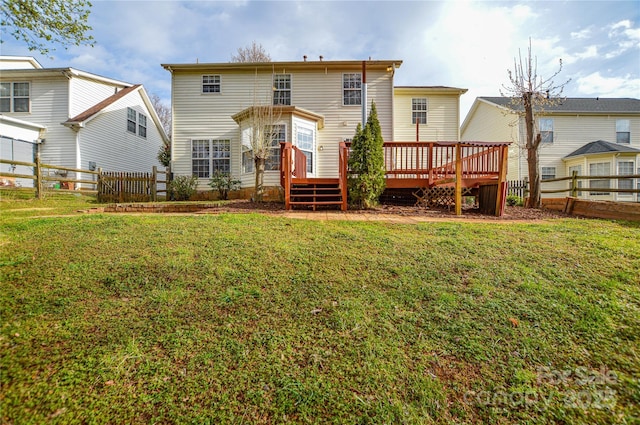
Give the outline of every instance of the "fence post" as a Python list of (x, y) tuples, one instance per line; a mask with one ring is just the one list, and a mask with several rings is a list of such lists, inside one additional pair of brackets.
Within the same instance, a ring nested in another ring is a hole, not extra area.
[(34, 161), (35, 163), (34, 172), (36, 179), (36, 195), (37, 199), (43, 199), (43, 189), (42, 172), (40, 154), (40, 145), (36, 143), (35, 148), (35, 156)]
[(98, 168), (97, 171), (98, 172), (97, 177), (97, 183), (96, 187), (97, 191), (97, 199), (100, 203), (103, 197), (103, 183), (102, 168)]
[(572, 171), (571, 190), (571, 196), (573, 197), (577, 197), (577, 170), (573, 170), (575, 171)]
[(153, 202), (157, 202), (157, 166), (154, 165), (152, 168), (152, 179), (151, 188), (152, 194), (151, 192)]
[(166, 191), (165, 193), (166, 201), (170, 201), (173, 200), (173, 194), (171, 188), (171, 183), (173, 180), (173, 172), (171, 166), (172, 165), (170, 165), (166, 167), (165, 187)]
[(529, 195), (529, 180), (528, 176), (526, 177), (524, 177), (524, 183), (523, 196), (523, 200), (527, 198)]

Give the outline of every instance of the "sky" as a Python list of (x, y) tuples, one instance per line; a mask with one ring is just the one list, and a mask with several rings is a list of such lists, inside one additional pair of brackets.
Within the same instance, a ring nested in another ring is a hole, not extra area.
[(297, 61), (307, 55), (310, 61), (322, 55), (325, 60), (402, 60), (403, 64), (395, 73), (395, 85), (460, 87), (469, 91), (460, 98), (462, 120), (477, 96), (500, 96), (518, 53), (526, 54), (530, 39), (540, 75), (547, 78), (558, 70), (560, 58), (563, 63), (562, 71), (553, 81), (559, 84), (569, 80), (562, 94), (569, 97), (640, 97), (640, 1), (385, 1), (115, 1), (93, 0), (89, 22), (96, 42), (94, 47), (58, 47), (47, 56), (29, 51), (24, 43), (15, 41), (6, 30), (2, 32), (1, 55), (33, 56), (45, 67), (71, 67), (131, 83), (143, 83), (149, 94), (157, 94), (165, 103), (170, 104), (171, 74), (160, 66), (164, 63), (228, 63), (239, 47), (247, 47), (254, 41), (262, 45), (274, 61)]

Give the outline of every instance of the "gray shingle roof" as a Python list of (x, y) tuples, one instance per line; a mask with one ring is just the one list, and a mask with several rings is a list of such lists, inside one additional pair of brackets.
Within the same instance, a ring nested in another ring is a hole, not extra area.
[[(640, 99), (630, 98), (565, 98), (560, 104), (545, 107), (545, 111), (550, 112), (577, 113), (640, 113)], [(479, 98), (504, 107), (513, 109), (511, 101), (512, 98), (506, 97), (481, 97)]]
[(614, 152), (640, 153), (640, 150), (623, 144), (613, 143), (601, 140), (591, 142), (583, 146), (569, 154), (563, 158), (566, 158), (583, 155)]

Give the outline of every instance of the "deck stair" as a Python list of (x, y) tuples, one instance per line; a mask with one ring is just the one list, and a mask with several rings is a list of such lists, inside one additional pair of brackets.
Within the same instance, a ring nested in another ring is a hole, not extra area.
[(343, 205), (342, 192), (338, 178), (311, 178), (297, 179), (293, 178), (291, 183), (290, 196), (290, 200), (289, 204), (294, 208), (310, 207), (314, 212), (318, 207), (331, 206), (335, 206), (339, 208)]

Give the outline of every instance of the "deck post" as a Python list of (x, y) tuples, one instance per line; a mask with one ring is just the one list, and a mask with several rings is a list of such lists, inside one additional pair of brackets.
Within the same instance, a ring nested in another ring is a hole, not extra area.
[(504, 207), (506, 199), (506, 184), (507, 186), (506, 180), (508, 160), (508, 146), (504, 145), (500, 150), (499, 161), (499, 165), (498, 182), (496, 198), (495, 215), (500, 217), (504, 211)]
[(455, 185), (455, 212), (457, 216), (463, 215), (461, 210), (462, 202), (462, 166), (461, 147), (461, 143), (456, 143), (455, 154), (455, 170), (456, 174)]

